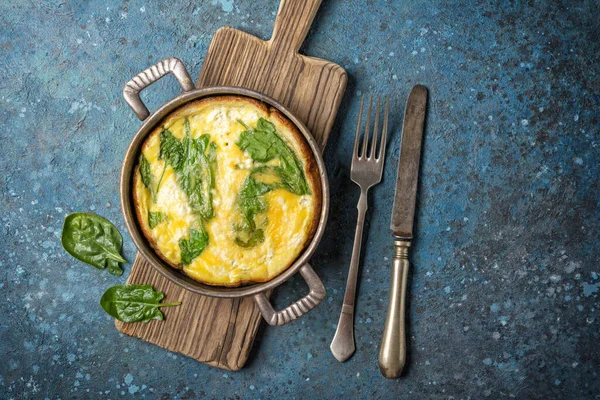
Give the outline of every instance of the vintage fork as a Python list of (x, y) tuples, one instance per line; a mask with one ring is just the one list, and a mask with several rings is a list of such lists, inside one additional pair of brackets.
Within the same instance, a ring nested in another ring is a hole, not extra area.
[(342, 310), (335, 334), (330, 346), (331, 351), (336, 359), (341, 362), (346, 360), (355, 352), (354, 329), (354, 319), (355, 299), (364, 221), (367, 208), (367, 194), (369, 189), (381, 181), (384, 163), (388, 120), (388, 100), (386, 99), (381, 133), (378, 132), (380, 103), (379, 98), (377, 102), (373, 132), (370, 147), (369, 143), (369, 133), (372, 102), (372, 95), (370, 99), (366, 117), (365, 129), (362, 146), (360, 146), (360, 137), (364, 100), (364, 94), (361, 102), (351, 164), (351, 178), (361, 189), (359, 201), (357, 206), (358, 216), (351, 261)]

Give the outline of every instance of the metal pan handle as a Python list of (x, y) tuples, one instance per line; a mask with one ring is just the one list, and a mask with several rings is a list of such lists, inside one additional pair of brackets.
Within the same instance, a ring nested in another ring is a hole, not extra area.
[(253, 296), (260, 311), (267, 323), (274, 326), (279, 326), (287, 324), (311, 310), (319, 304), (325, 297), (326, 292), (323, 284), (313, 269), (309, 264), (305, 264), (300, 269), (300, 273), (306, 282), (309, 288), (309, 294), (287, 307), (280, 311), (275, 311), (268, 298), (264, 293), (259, 293)]
[(163, 60), (143, 71), (130, 80), (125, 86), (123, 90), (123, 95), (126, 101), (140, 120), (145, 120), (150, 114), (148, 109), (141, 99), (139, 94), (142, 90), (166, 75), (171, 72), (179, 82), (185, 92), (195, 89), (194, 84), (188, 72), (183, 64), (179, 59), (171, 57)]

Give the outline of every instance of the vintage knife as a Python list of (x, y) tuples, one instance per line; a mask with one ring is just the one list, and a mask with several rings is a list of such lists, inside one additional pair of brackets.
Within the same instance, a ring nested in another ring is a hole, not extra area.
[(424, 86), (416, 85), (411, 91), (408, 98), (405, 111), (397, 179), (391, 222), (391, 228), (394, 240), (394, 251), (388, 309), (384, 331), (379, 353), (379, 365), (381, 373), (388, 378), (396, 378), (400, 376), (404, 367), (406, 358), (405, 309), (405, 303), (407, 280), (409, 266), (408, 252), (413, 236), (413, 226), (423, 130), (427, 99), (427, 90)]

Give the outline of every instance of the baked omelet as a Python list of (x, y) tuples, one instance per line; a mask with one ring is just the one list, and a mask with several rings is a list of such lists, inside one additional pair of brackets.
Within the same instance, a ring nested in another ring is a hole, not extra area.
[(172, 267), (181, 269), (193, 279), (211, 285), (232, 286), (270, 280), (291, 266), (310, 241), (318, 225), (322, 200), (321, 185), (318, 170), (310, 149), (299, 130), (280, 112), (254, 99), (234, 96), (216, 96), (192, 102), (170, 114), (145, 140), (134, 176), (133, 195), (137, 218), (144, 234), (159, 256)]

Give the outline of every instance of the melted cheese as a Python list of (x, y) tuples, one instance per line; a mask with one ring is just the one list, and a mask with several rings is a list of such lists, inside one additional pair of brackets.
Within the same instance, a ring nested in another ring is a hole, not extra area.
[[(254, 163), (252, 159), (235, 144), (244, 128), (237, 120), (241, 120), (253, 126), (260, 116), (275, 123), (278, 132), (284, 132), (287, 128), (275, 119), (270, 119), (265, 111), (250, 103), (223, 104), (211, 102), (205, 105), (184, 108), (175, 115), (166, 119), (163, 126), (167, 128), (180, 140), (184, 137), (184, 117), (188, 117), (193, 138), (208, 132), (217, 146), (217, 162), (216, 185), (213, 191), (214, 218), (203, 222), (209, 237), (209, 246), (188, 265), (183, 266), (184, 272), (198, 281), (216, 285), (235, 285), (245, 281), (263, 281), (273, 278), (291, 265), (303, 249), (308, 237), (315, 211), (313, 195), (298, 196), (282, 189), (276, 189), (264, 195), (268, 205), (268, 212), (257, 217), (257, 223), (266, 219), (265, 240), (254, 247), (244, 248), (234, 243), (235, 233), (233, 226), (240, 223), (241, 217), (237, 196)], [(158, 251), (173, 264), (181, 264), (179, 239), (188, 238), (190, 229), (197, 226), (199, 217), (193, 213), (188, 203), (186, 195), (180, 187), (172, 168), (167, 166), (155, 203), (150, 192), (143, 184), (137, 170), (134, 187), (138, 201), (137, 205), (145, 231), (150, 233)], [(159, 179), (164, 167), (164, 161), (159, 159), (160, 139), (160, 127), (143, 143), (142, 152), (149, 161), (155, 184)], [(148, 211), (160, 211), (167, 215), (167, 220), (150, 230), (148, 223)], [(272, 160), (269, 164), (277, 164), (279, 160)]]

